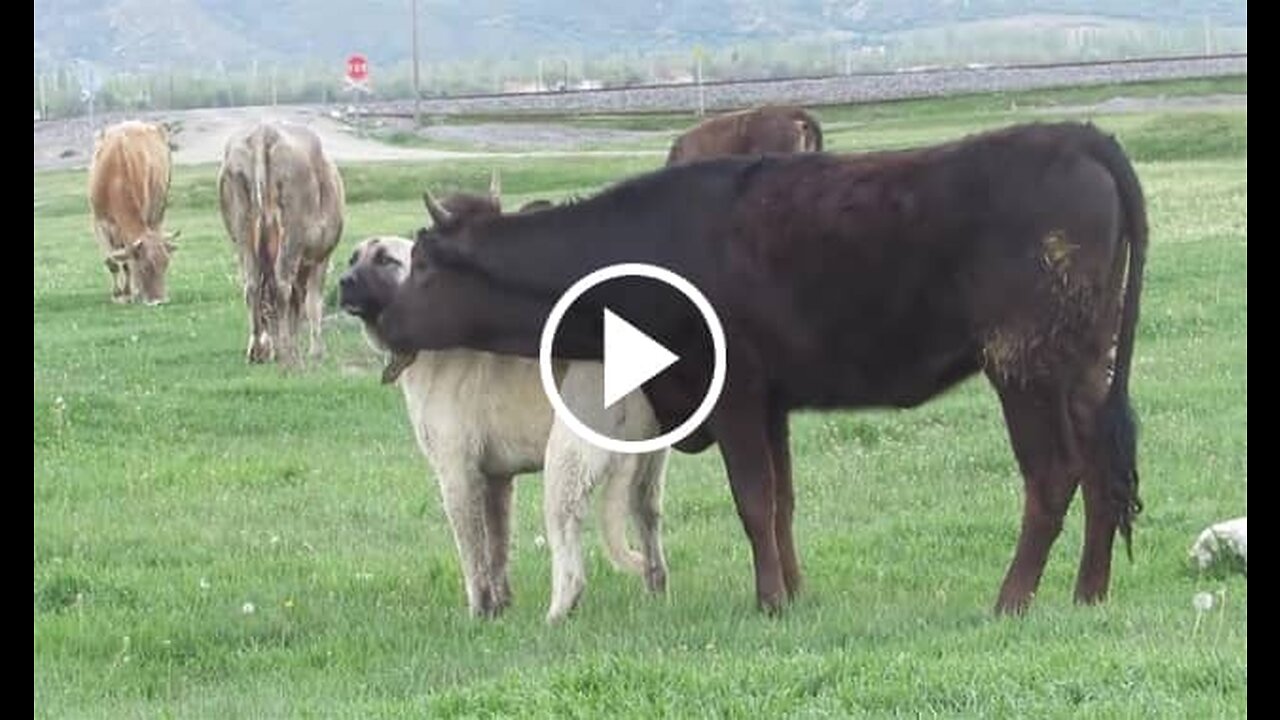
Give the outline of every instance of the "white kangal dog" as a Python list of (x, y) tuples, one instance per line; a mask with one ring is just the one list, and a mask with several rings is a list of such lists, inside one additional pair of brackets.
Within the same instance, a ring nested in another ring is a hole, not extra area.
[[(546, 621), (557, 622), (574, 608), (585, 586), (581, 527), (594, 486), (604, 485), (600, 513), (602, 537), (614, 567), (642, 575), (650, 592), (664, 592), (667, 570), (661, 539), (662, 498), (668, 450), (638, 455), (608, 452), (586, 443), (557, 419), (543, 392), (536, 360), (467, 350), (424, 352), (390, 367), (384, 378), (400, 385), (419, 445), (435, 472), (457, 546), (471, 613), (478, 616), (497, 616), (511, 601), (507, 570), (514, 475), (543, 470), (546, 535), (552, 558), (552, 594)], [(367, 340), (375, 349), (386, 350), (376, 332), (377, 317), (409, 272), (412, 243), (402, 237), (368, 237), (358, 245), (340, 282), (340, 301), (345, 311), (363, 319)], [(657, 421), (644, 395), (637, 391), (584, 421), (617, 437), (637, 439), (656, 435)], [(563, 363), (560, 390), (570, 407), (597, 405), (602, 394), (603, 375), (600, 363)], [(629, 547), (625, 533), (628, 516), (633, 520), (641, 544), (639, 553)], [(575, 402), (573, 398), (596, 398), (596, 403)], [(496, 212), (497, 188), (490, 188)]]

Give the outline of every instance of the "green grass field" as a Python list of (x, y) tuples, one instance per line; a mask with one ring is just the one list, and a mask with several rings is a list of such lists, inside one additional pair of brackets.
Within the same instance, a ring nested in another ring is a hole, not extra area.
[[(244, 364), (246, 321), (232, 251), (216, 211), (213, 167), (181, 168), (174, 179), (167, 226), (184, 230), (164, 308), (116, 307), (89, 226), (83, 172), (34, 174), (34, 715), (47, 718), (468, 717), (1244, 717), (1247, 713), (1247, 584), (1239, 574), (1198, 575), (1187, 563), (1186, 548), (1204, 526), (1247, 510), (1247, 114), (1096, 116), (1132, 152), (1148, 195), (1152, 239), (1133, 380), (1146, 511), (1137, 522), (1132, 564), (1118, 547), (1109, 602), (1083, 609), (1070, 601), (1083, 527), (1077, 499), (1029, 615), (1001, 620), (989, 613), (1017, 537), (1022, 487), (994, 395), (980, 378), (915, 411), (793, 414), (798, 540), (807, 583), (803, 596), (778, 620), (756, 613), (749, 552), (716, 451), (673, 456), (668, 473), (665, 536), (672, 578), (666, 598), (648, 597), (639, 579), (612, 571), (589, 522), (587, 590), (576, 614), (560, 628), (544, 625), (551, 559), (543, 547), (539, 477), (518, 482), (513, 575), (515, 605), (497, 622), (468, 617), (455, 552), (433, 480), (412, 438), (399, 391), (378, 384), (379, 360), (331, 303), (336, 279), (354, 243), (372, 233), (405, 233), (423, 222), (421, 190), (484, 189), (492, 163), (481, 160), (422, 165), (343, 166), (350, 202), (346, 233), (334, 257), (324, 366), (296, 375)], [(830, 149), (909, 146), (1011, 121), (1007, 98), (922, 108), (920, 119), (893, 123), (866, 109), (831, 110)], [(509, 202), (587, 192), (660, 163), (660, 157), (499, 161)], [(1201, 591), (1223, 594), (1198, 623), (1191, 598)]]

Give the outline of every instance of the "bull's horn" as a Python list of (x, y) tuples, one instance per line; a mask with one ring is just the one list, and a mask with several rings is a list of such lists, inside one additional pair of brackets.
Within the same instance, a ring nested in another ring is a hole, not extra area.
[(123, 262), (130, 259), (130, 248), (126, 247), (114, 249), (108, 253), (107, 257), (111, 260), (118, 262)]
[(416, 361), (417, 355), (416, 351), (409, 353), (398, 353), (392, 355), (382, 373), (380, 381), (384, 384), (392, 384), (397, 380), (401, 373)]
[(500, 202), (501, 190), (501, 183), (499, 174), (496, 169), (492, 169), (489, 191), (491, 198), (496, 202)]
[(424, 191), (423, 200), (428, 213), (436, 226), (443, 226), (449, 224), (452, 218), (449, 212), (444, 208), (440, 206), (429, 191)]

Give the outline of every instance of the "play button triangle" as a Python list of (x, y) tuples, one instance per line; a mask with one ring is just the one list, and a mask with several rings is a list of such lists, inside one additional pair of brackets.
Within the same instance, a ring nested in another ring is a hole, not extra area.
[(604, 309), (604, 348), (603, 353), (604, 375), (604, 406), (607, 408), (645, 382), (663, 371), (680, 358), (610, 310)]

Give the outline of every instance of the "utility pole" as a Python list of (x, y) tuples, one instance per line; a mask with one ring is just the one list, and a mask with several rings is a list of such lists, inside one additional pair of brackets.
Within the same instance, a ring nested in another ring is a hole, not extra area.
[(38, 74), (39, 102), (41, 119), (48, 119), (48, 114), (46, 98), (45, 77), (43, 73)]
[(413, 71), (412, 73), (414, 100), (414, 119), (415, 127), (421, 124), (420, 105), (420, 88), (418, 37), (417, 0), (411, 0), (412, 52)]
[(696, 45), (693, 52), (695, 60), (696, 79), (698, 99), (698, 107), (697, 116), (702, 117), (705, 113), (705, 97), (703, 83), (702, 65), (703, 55), (703, 51), (701, 45)]

